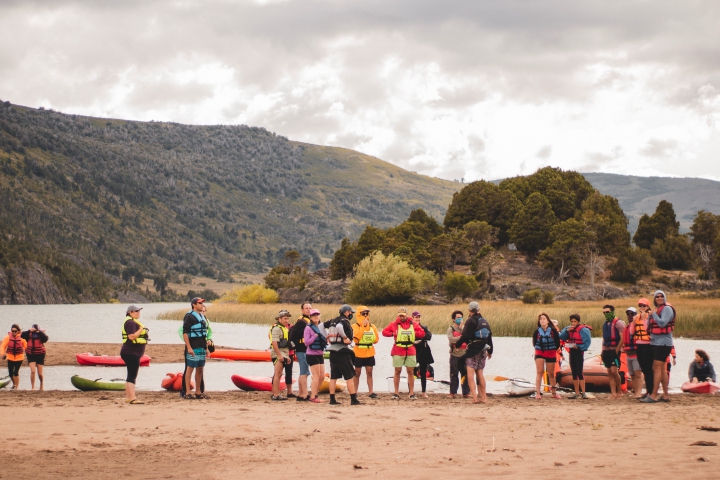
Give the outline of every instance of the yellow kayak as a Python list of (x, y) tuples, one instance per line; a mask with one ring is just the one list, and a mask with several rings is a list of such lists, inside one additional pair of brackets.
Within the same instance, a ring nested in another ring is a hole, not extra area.
[[(319, 393), (325, 394), (329, 393), (329, 383), (330, 381), (329, 374), (326, 374), (325, 378), (321, 384), (319, 388)], [(347, 385), (344, 379), (338, 379), (336, 383), (336, 393), (342, 393), (347, 391)]]

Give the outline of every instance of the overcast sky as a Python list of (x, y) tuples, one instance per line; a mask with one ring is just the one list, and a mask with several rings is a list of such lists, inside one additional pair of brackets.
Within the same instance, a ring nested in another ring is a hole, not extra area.
[(261, 126), (295, 140), (355, 149), (420, 173), (450, 179), (491, 179), (529, 173), (546, 164), (574, 170), (649, 175), (696, 176), (720, 180), (720, 1), (642, 1), (418, 0), (286, 1), (0, 0), (0, 99), (20, 104), (94, 116), (201, 124), (243, 124)]

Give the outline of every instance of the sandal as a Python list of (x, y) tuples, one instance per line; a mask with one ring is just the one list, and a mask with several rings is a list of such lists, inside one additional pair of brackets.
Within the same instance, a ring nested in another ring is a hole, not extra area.
[(195, 397), (197, 399), (204, 399), (206, 400), (211, 398), (203, 393), (201, 394), (196, 394)]
[(142, 401), (137, 399), (132, 399), (134, 400), (126, 400), (127, 403), (133, 405), (138, 405), (146, 403)]
[(392, 400), (399, 400), (400, 398), (398, 394), (393, 393), (391, 397)]

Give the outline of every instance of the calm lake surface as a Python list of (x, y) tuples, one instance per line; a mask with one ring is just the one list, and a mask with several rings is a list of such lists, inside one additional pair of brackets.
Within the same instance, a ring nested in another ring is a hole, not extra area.
[[(0, 327), (1, 332), (9, 331), (11, 324), (18, 323), (24, 330), (37, 322), (51, 338), (46, 348), (51, 349), (53, 342), (117, 343), (119, 355), (121, 337), (120, 333), (127, 304), (82, 304), (78, 305), (16, 305), (0, 306), (0, 317), (4, 318), (7, 325)], [(486, 378), (499, 375), (508, 377), (534, 379), (533, 349), (529, 338), (498, 337), (494, 339), (495, 355), (487, 363), (485, 371)], [(267, 334), (270, 326), (242, 324), (213, 323), (213, 338), (218, 345), (251, 349), (267, 349), (269, 345)], [(231, 375), (268, 376), (272, 374), (272, 364), (263, 362), (212, 362), (206, 366), (206, 390), (236, 390), (230, 379)], [(163, 312), (188, 307), (187, 303), (143, 304), (141, 320), (149, 329), (151, 342), (177, 345), (180, 352), (183, 348), (178, 332), (181, 321), (157, 320), (157, 315)], [(45, 389), (73, 390), (69, 377), (76, 374), (88, 378), (125, 378), (125, 367), (91, 367), (76, 365), (45, 367)], [(671, 387), (678, 388), (687, 378), (687, 369), (694, 356), (694, 349), (703, 348), (716, 364), (720, 365), (720, 341), (702, 340), (689, 340), (680, 338), (675, 340), (677, 363), (671, 374)], [(382, 337), (376, 347), (376, 365), (374, 375), (375, 391), (388, 392), (387, 377), (393, 375), (392, 360), (389, 354), (392, 344), (392, 339)], [(183, 372), (183, 363), (161, 364), (151, 363), (150, 367), (141, 367), (137, 385), (138, 390), (161, 390), (160, 383), (167, 373)], [(430, 342), (434, 358), (435, 379), (449, 380), (448, 347), (445, 335), (435, 335)], [(24, 363), (21, 372), (21, 389), (30, 389), (29, 369)], [(489, 381), (487, 391), (504, 394), (504, 383)], [(593, 337), (593, 344), (586, 357), (600, 353), (600, 340)], [(429, 382), (429, 389), (434, 388), (439, 392), (447, 392), (447, 387)], [(360, 392), (367, 391), (364, 371), (360, 386)], [(0, 377), (7, 375), (4, 361)], [(299, 375), (297, 365), (293, 377)], [(326, 361), (326, 372), (330, 366)]]

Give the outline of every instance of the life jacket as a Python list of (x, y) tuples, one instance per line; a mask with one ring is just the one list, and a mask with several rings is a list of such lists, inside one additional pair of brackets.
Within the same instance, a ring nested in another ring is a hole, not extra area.
[(620, 340), (620, 336), (617, 327), (618, 318), (615, 318), (611, 321), (605, 321), (603, 324), (603, 346), (608, 347), (617, 347)]
[(653, 316), (650, 316), (649, 321), (649, 326), (648, 330), (650, 334), (654, 335), (667, 334), (671, 334), (674, 330), (676, 312), (673, 306), (668, 303), (666, 303), (657, 309), (657, 315), (660, 316), (665, 307), (670, 307), (673, 313), (672, 319), (670, 321), (665, 327), (660, 327), (655, 321)]
[(196, 318), (197, 322), (190, 327), (190, 331), (188, 334), (189, 338), (208, 338), (208, 324), (207, 320), (204, 316), (193, 310), (189, 312)]
[(344, 339), (340, 332), (341, 329), (343, 333), (347, 333), (344, 331), (344, 327), (341, 320), (334, 320), (328, 329), (328, 333), (327, 340), (329, 344), (345, 344)]
[(41, 340), (39, 332), (29, 332), (27, 343), (27, 347), (26, 352), (29, 355), (40, 355), (46, 353), (46, 348)]
[(23, 346), (22, 339), (19, 334), (16, 336), (10, 332), (8, 334), (9, 339), (6, 351), (7, 354), (16, 355), (21, 355), (25, 352), (25, 348)]
[(372, 348), (374, 344), (377, 337), (373, 328), (373, 325), (370, 323), (363, 332), (361, 336), (357, 345), (359, 348), (363, 348), (367, 349)]
[(268, 336), (270, 341), (271, 348), (273, 343), (272, 335), (273, 329), (276, 327), (280, 328), (282, 333), (282, 337), (280, 339), (277, 343), (278, 348), (289, 348), (289, 338), (288, 340), (289, 330), (279, 323), (276, 323), (271, 326)]
[(414, 325), (411, 321), (408, 328), (405, 328), (399, 323), (395, 337), (395, 345), (401, 348), (407, 349), (413, 346), (415, 341), (415, 334)]
[(650, 340), (650, 336), (646, 329), (643, 321), (636, 319), (634, 323), (635, 327), (634, 328), (633, 341), (636, 345), (639, 343), (647, 344)]
[(710, 367), (708, 366), (708, 362), (703, 362), (703, 366), (699, 366), (695, 363), (694, 373), (694, 377), (700, 381), (704, 381), (711, 377)]
[(548, 327), (547, 331), (543, 331), (542, 327), (538, 327), (537, 332), (537, 336), (535, 346), (536, 350), (547, 351), (553, 351), (558, 349), (559, 347), (556, 343), (553, 334), (553, 328)]
[(289, 339), (297, 345), (304, 344), (304, 328), (311, 323), (309, 317), (302, 316), (297, 319), (295, 324), (290, 328), (289, 335)]
[(137, 320), (128, 315), (125, 319), (123, 323), (122, 330), (122, 335), (123, 343), (128, 343), (128, 335), (125, 329), (125, 324), (128, 320), (132, 320), (140, 327), (141, 335), (137, 338), (135, 340), (131, 340), (130, 343), (141, 344), (147, 344), (148, 335), (143, 324)]
[(637, 346), (634, 334), (630, 336), (630, 326), (627, 326), (624, 332), (624, 337), (623, 335), (624, 342), (623, 349), (626, 353), (633, 352), (637, 351)]
[(326, 337), (322, 335), (322, 334), (317, 326), (311, 323), (309, 326), (313, 331), (313, 332), (317, 334), (317, 337), (309, 347), (311, 350), (320, 351), (324, 350), (328, 343)]
[[(453, 333), (453, 337), (458, 338), (461, 336), (461, 332), (455, 331), (454, 329)], [(459, 348), (462, 349), (466, 349), (468, 344), (464, 343), (462, 344), (461, 344)]]
[(567, 330), (568, 336), (568, 343), (572, 343), (576, 345), (582, 345), (584, 342), (581, 333), (582, 329), (585, 328), (592, 330), (592, 327), (584, 324), (578, 324), (578, 327), (572, 327)]

